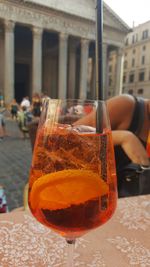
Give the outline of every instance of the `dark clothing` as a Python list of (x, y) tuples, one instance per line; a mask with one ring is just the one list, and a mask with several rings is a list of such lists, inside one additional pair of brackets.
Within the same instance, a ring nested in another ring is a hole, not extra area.
[(34, 116), (35, 117), (39, 117), (41, 113), (41, 101), (40, 100), (38, 101), (33, 102), (33, 108), (32, 112)]
[[(141, 98), (135, 98), (135, 107), (131, 123), (128, 129), (127, 130), (135, 134), (136, 135), (138, 134), (142, 126), (144, 119), (144, 100)], [(121, 147), (122, 146), (115, 146), (115, 153), (117, 168), (118, 172), (123, 167), (129, 163), (132, 161), (128, 158), (128, 157), (124, 151)], [(146, 146), (146, 142), (144, 142), (141, 140), (140, 140), (144, 146), (145, 148)]]
[(17, 117), (18, 107), (18, 105), (12, 104), (11, 106), (11, 110), (12, 118), (13, 116)]
[[(144, 100), (141, 98), (135, 98), (135, 107), (131, 123), (128, 129), (127, 130), (135, 134), (136, 135), (138, 134), (142, 126), (144, 119)], [(121, 147), (122, 146), (115, 146), (115, 152), (116, 164), (117, 172), (123, 168), (125, 166), (131, 162), (131, 161), (128, 157), (124, 151)], [(146, 146), (146, 142), (144, 142), (141, 140), (140, 140), (144, 146), (145, 148)]]

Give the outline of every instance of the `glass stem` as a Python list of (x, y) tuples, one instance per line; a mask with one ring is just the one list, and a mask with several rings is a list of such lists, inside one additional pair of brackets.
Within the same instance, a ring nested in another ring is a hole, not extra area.
[(74, 267), (74, 253), (75, 243), (75, 239), (66, 239), (67, 243), (67, 255), (68, 253), (67, 258), (67, 267)]

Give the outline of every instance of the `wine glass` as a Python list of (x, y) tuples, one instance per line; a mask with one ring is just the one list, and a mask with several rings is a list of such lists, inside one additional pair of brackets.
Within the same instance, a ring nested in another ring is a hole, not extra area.
[(29, 195), (28, 200), (29, 206), (34, 217), (41, 223), (55, 231), (65, 238), (68, 244), (68, 267), (73, 266), (73, 248), (76, 238), (80, 237), (95, 228), (107, 222), (114, 212), (116, 207), (117, 197), (116, 175), (114, 155), (110, 125), (105, 103), (104, 101), (94, 100), (86, 100), (68, 99), (64, 100), (56, 99), (46, 99), (43, 105), (34, 148), (29, 183)]

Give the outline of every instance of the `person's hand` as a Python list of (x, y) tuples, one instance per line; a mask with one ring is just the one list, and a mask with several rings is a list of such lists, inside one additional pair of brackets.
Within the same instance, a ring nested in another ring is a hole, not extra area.
[(140, 165), (149, 166), (150, 164), (150, 163), (146, 150), (138, 138), (132, 133), (128, 131), (120, 130), (115, 130), (117, 131), (112, 131), (112, 133), (114, 145), (121, 145), (124, 151), (133, 163), (140, 164)]

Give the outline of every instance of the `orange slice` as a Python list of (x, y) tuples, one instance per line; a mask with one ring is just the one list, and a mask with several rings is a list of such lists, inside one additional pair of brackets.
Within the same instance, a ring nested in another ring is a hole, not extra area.
[(62, 209), (66, 208), (72, 205), (77, 205), (85, 202), (89, 200), (94, 199), (100, 196), (108, 193), (108, 186), (99, 176), (99, 175), (89, 170), (78, 170), (68, 169), (70, 170), (65, 170), (45, 175), (41, 177), (35, 181), (30, 192), (30, 201), (32, 210), (37, 208), (53, 210)]

